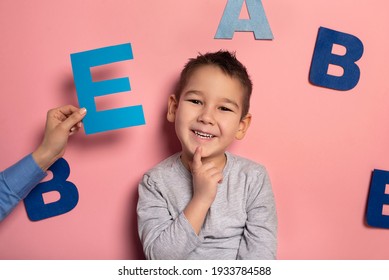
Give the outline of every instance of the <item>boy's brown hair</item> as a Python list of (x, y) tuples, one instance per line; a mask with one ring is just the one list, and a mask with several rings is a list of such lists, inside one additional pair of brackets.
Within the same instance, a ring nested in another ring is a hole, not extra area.
[(239, 80), (244, 91), (242, 114), (241, 119), (245, 117), (249, 111), (250, 103), (250, 99), (252, 91), (252, 82), (248, 74), (245, 66), (239, 61), (238, 61), (234, 52), (221, 50), (213, 53), (200, 54), (195, 58), (191, 58), (188, 62), (184, 67), (182, 71), (174, 93), (177, 100), (179, 100), (183, 89), (186, 85), (192, 73), (197, 69), (203, 66), (210, 65), (216, 66), (220, 68), (224, 73), (233, 78), (237, 78)]

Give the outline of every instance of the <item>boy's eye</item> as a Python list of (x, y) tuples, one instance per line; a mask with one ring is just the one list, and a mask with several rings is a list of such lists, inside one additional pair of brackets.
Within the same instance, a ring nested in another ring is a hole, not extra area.
[(233, 111), (229, 108), (223, 106), (219, 108), (221, 111), (227, 111), (231, 112)]
[(190, 100), (186, 100), (194, 104), (200, 104), (201, 106), (202, 102), (200, 100), (192, 99), (188, 99)]

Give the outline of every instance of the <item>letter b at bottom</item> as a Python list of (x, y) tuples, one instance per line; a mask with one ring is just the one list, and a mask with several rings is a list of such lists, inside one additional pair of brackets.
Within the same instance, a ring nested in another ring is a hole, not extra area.
[(389, 205), (389, 194), (385, 194), (386, 186), (389, 182), (389, 172), (381, 170), (374, 170), (370, 187), (366, 216), (367, 224), (373, 227), (385, 228), (389, 228), (389, 216), (383, 214), (383, 209), (384, 205)]
[[(79, 197), (78, 190), (74, 184), (66, 180), (71, 172), (68, 164), (64, 158), (59, 158), (49, 169), (53, 174), (53, 179), (49, 181), (38, 184), (29, 194), (24, 200), (25, 207), (29, 218), (32, 221), (36, 221), (60, 215), (69, 212), (77, 205)], [(60, 199), (54, 202), (45, 204), (43, 197), (44, 193), (52, 192), (53, 191), (57, 191), (60, 195)]]

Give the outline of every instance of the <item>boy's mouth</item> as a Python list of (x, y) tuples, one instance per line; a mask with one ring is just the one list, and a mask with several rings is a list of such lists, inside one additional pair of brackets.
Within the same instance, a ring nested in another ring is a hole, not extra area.
[(214, 135), (199, 131), (193, 130), (191, 131), (197, 136), (203, 139), (213, 139), (211, 138), (216, 137)]

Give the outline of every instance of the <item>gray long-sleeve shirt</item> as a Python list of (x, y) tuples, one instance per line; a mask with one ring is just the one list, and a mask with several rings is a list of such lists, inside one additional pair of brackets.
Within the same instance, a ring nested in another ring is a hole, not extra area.
[(216, 197), (208, 212), (199, 235), (195, 233), (183, 212), (192, 197), (192, 175), (182, 164), (179, 152), (164, 160), (145, 174), (139, 186), (139, 197), (137, 210), (139, 233), (147, 259), (275, 259), (277, 243), (277, 219), (273, 193), (267, 173), (264, 167), (247, 159), (226, 152), (227, 162), (223, 172), (223, 181), (219, 185)]

